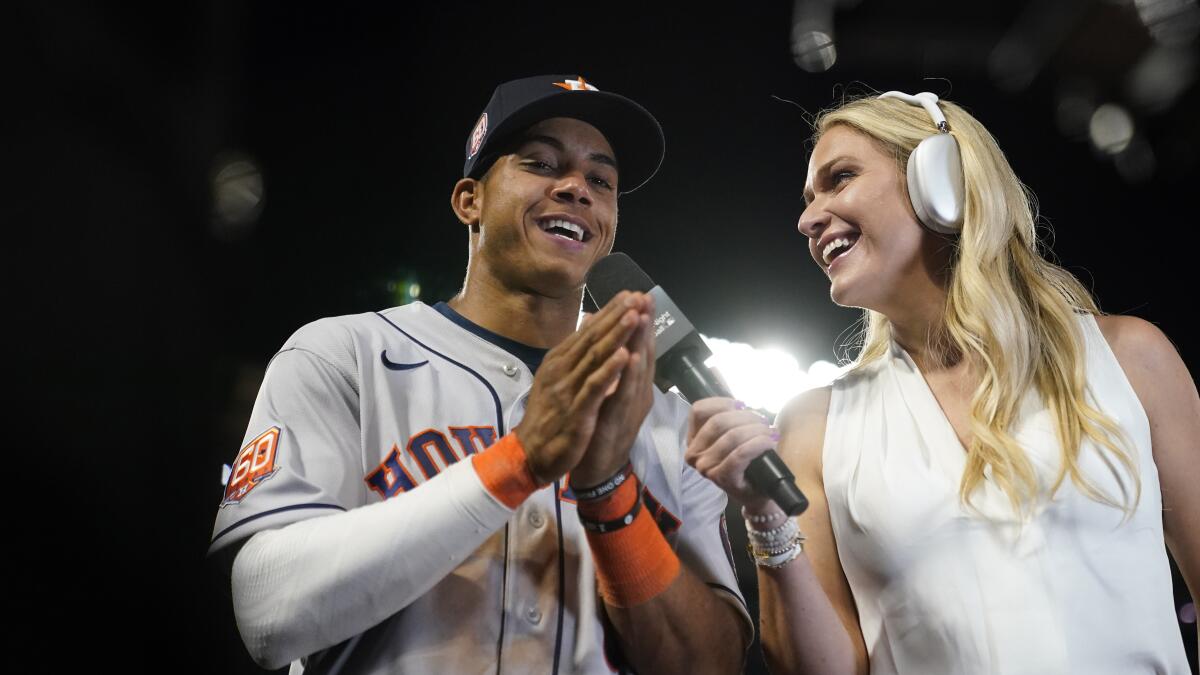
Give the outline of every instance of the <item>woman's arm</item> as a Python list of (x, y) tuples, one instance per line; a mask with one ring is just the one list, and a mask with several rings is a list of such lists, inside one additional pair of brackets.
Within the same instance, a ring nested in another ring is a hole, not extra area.
[[(765, 657), (773, 673), (794, 673), (864, 675), (870, 669), (854, 602), (838, 558), (821, 477), (821, 457), (830, 389), (808, 391), (789, 404), (781, 415), (777, 451), (797, 477), (797, 483), (811, 504), (797, 520), (806, 538), (803, 554), (778, 568), (759, 567), (760, 621)], [(773, 503), (754, 493), (744, 481), (745, 466), (766, 449), (776, 445), (771, 429), (757, 413), (739, 408), (731, 399), (705, 399), (694, 406), (686, 458), (698, 471), (722, 487), (751, 514), (765, 515), (779, 510)]]
[(1200, 588), (1200, 488), (1200, 404), (1200, 400), (1194, 380), (1172, 343), (1156, 326), (1136, 317), (1107, 315), (1096, 320), (1140, 400), (1149, 419), (1154, 460), (1158, 470), (1163, 504), (1163, 523), (1166, 542), (1194, 601)]

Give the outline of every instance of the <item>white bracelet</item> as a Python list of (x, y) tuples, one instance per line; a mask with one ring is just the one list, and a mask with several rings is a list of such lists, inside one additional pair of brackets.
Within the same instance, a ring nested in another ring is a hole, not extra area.
[(804, 537), (799, 537), (794, 544), (777, 555), (762, 557), (755, 557), (754, 561), (757, 566), (772, 568), (779, 568), (797, 558), (803, 551), (803, 543)]
[(779, 526), (770, 530), (762, 531), (748, 528), (747, 533), (748, 540), (758, 549), (772, 549), (789, 541), (799, 534), (799, 526), (795, 520), (789, 518)]
[(769, 540), (754, 539), (750, 538), (748, 544), (757, 551), (771, 551), (778, 550), (789, 545), (796, 537), (801, 535), (798, 531), (792, 531), (786, 536)]
[(768, 549), (761, 549), (753, 545), (750, 546), (750, 555), (756, 557), (770, 557), (778, 555), (785, 551), (790, 551), (797, 542), (803, 542), (803, 538), (797, 536), (787, 540), (783, 543)]
[[(747, 525), (747, 529), (762, 530), (767, 529), (771, 529), (772, 524), (779, 519), (787, 517), (786, 513), (776, 507), (772, 512), (765, 514), (749, 514), (743, 505), (741, 511)], [(767, 527), (758, 527), (765, 525)]]

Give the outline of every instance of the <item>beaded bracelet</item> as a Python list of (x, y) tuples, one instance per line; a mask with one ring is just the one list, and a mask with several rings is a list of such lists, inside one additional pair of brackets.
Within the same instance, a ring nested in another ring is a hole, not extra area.
[(748, 526), (747, 533), (748, 537), (747, 550), (751, 558), (757, 566), (773, 568), (781, 567), (801, 554), (805, 537), (800, 531), (798, 523), (789, 517), (783, 524), (769, 530), (763, 531), (753, 529)]
[(799, 527), (795, 520), (789, 518), (779, 526), (770, 530), (763, 531), (747, 528), (747, 538), (756, 548), (765, 549), (770, 549), (787, 542), (799, 534)]
[(777, 509), (767, 514), (748, 514), (746, 508), (742, 506), (742, 514), (746, 522), (747, 529), (752, 529), (757, 531), (761, 531), (765, 528), (755, 526), (768, 525), (766, 529), (770, 529), (770, 525), (781, 518), (786, 518), (787, 514), (781, 510)]
[(793, 545), (777, 554), (769, 556), (755, 556), (754, 561), (757, 566), (771, 568), (779, 568), (797, 558), (803, 551), (803, 543), (804, 539), (801, 535)]
[(772, 546), (766, 547), (756, 546), (752, 544), (747, 545), (748, 550), (753, 557), (760, 558), (768, 557), (780, 554), (791, 549), (798, 543), (802, 543), (806, 538), (802, 535), (798, 533), (788, 540)]

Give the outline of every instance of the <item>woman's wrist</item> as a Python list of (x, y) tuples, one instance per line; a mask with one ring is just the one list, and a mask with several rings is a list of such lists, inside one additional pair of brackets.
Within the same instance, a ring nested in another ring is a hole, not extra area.
[(767, 499), (743, 505), (741, 510), (747, 529), (762, 531), (770, 530), (782, 524), (787, 518), (786, 514), (774, 501)]
[(804, 535), (801, 533), (797, 522), (783, 514), (781, 523), (768, 530), (754, 529), (748, 521), (747, 538), (748, 536), (747, 549), (750, 556), (758, 567), (780, 568), (798, 557), (803, 550)]

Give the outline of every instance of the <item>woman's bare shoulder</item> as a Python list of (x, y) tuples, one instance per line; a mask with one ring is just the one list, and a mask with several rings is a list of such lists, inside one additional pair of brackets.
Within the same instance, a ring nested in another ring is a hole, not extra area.
[(1155, 374), (1178, 366), (1181, 362), (1176, 348), (1162, 330), (1152, 323), (1137, 317), (1125, 315), (1106, 315), (1095, 317), (1099, 328), (1121, 366), (1137, 389), (1139, 384), (1151, 384)]
[(831, 398), (832, 386), (825, 386), (804, 391), (793, 398), (786, 404), (778, 416), (778, 426), (782, 427), (794, 423), (807, 422), (817, 418), (823, 419), (827, 414)]
[(832, 386), (826, 386), (805, 391), (793, 398), (778, 415), (776, 423), (781, 435), (779, 448), (781, 456), (796, 472), (801, 466), (816, 469), (819, 477), (820, 459), (824, 443), (825, 425), (831, 398)]

